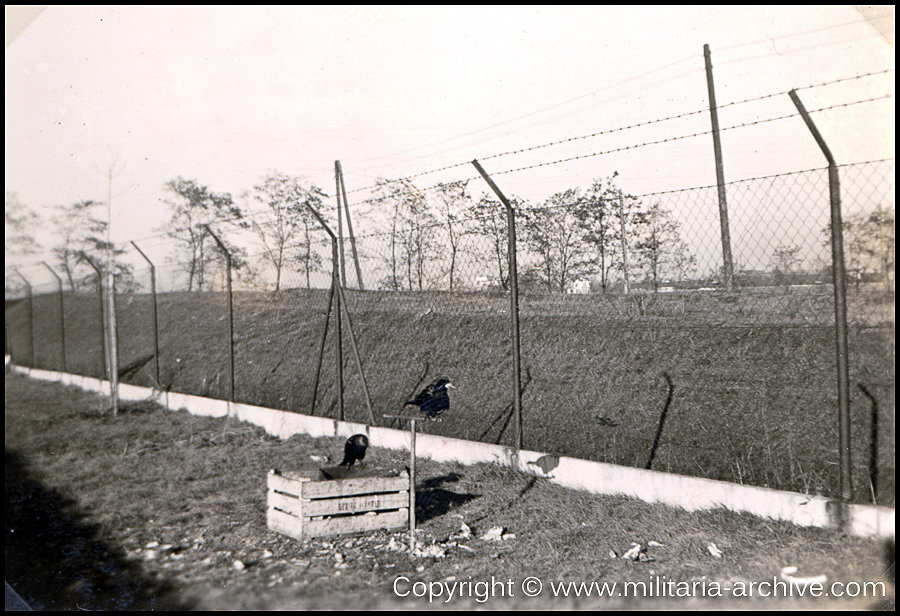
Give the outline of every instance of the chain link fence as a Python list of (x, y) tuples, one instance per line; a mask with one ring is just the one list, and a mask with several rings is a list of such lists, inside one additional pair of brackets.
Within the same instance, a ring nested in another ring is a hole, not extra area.
[[(522, 376), (523, 446), (528, 449), (774, 488), (837, 496), (838, 437), (834, 299), (831, 269), (828, 175), (823, 169), (729, 183), (726, 188), (736, 293), (724, 289), (717, 188), (709, 187), (634, 196), (606, 188), (558, 195), (539, 205), (515, 202)], [(119, 373), (124, 382), (225, 399), (268, 407), (337, 418), (379, 424), (437, 376), (448, 375), (456, 385), (450, 411), (422, 429), (435, 434), (516, 446), (507, 214), (498, 200), (471, 197), (472, 186), (460, 183), (427, 195), (413, 189), (394, 199), (380, 199), (357, 221), (353, 243), (344, 230), (340, 261), (334, 269), (330, 236), (315, 223), (285, 243), (234, 255), (233, 314), (228, 311), (225, 258), (217, 251), (196, 264), (156, 263), (156, 294), (146, 264), (133, 266), (130, 278), (117, 281)], [(840, 166), (849, 317), (854, 499), (893, 503), (894, 359), (893, 160)], [(56, 282), (33, 285), (31, 311), (25, 287), (7, 296), (7, 347), (16, 363), (95, 376), (104, 375), (101, 304), (94, 276), (86, 274), (76, 291), (64, 291), (65, 339)], [(343, 282), (342, 293), (332, 287), (336, 274)], [(343, 405), (338, 397), (338, 379), (343, 378)], [(343, 344), (336, 344), (339, 318)]]

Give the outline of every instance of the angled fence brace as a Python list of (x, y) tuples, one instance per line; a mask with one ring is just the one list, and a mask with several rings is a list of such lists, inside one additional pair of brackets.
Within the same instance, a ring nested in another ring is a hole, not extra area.
[(67, 365), (65, 325), (65, 317), (62, 280), (58, 275), (46, 262), (42, 262), (42, 263), (56, 279), (58, 288), (59, 298), (60, 319), (61, 337), (61, 356), (62, 372), (68, 372)]
[[(830, 201), (832, 257), (833, 261), (832, 274), (834, 293), (835, 329), (837, 364), (839, 423), (840, 472), (841, 503), (846, 505), (852, 497), (849, 397), (849, 354), (846, 293), (846, 273), (845, 269), (839, 176), (835, 159), (796, 92), (792, 89), (789, 95), (824, 155), (828, 163)], [(846, 518), (841, 510), (839, 524), (843, 525)]]
[(150, 268), (151, 276), (152, 309), (153, 325), (154, 347), (154, 369), (155, 381), (157, 388), (162, 389), (160, 380), (159, 357), (159, 352), (160, 348), (159, 343), (158, 313), (157, 296), (157, 286), (155, 265), (153, 263), (134, 241), (130, 242), (148, 264)]
[(28, 290), (29, 319), (30, 341), (30, 360), (32, 368), (36, 368), (35, 353), (34, 330), (33, 299), (33, 291), (32, 286), (28, 280), (21, 274), (18, 269), (13, 269), (14, 273), (23, 280)]
[[(340, 267), (340, 261), (338, 251), (338, 238), (317, 210), (307, 203), (309, 209), (321, 226), (330, 236), (332, 243), (333, 266), (332, 283), (332, 289), (329, 298), (336, 288), (334, 296), (335, 306), (335, 326), (336, 374), (339, 415), (339, 420), (344, 421), (342, 331), (341, 320), (342, 310), (348, 321), (348, 327), (357, 365), (362, 381), (370, 419), (373, 425), (377, 425), (360, 356), (352, 326), (348, 309), (344, 306)], [(327, 332), (328, 320), (326, 316), (326, 328), (322, 340), (324, 346), (324, 339)], [(315, 394), (312, 405), (315, 406)], [(316, 383), (318, 383), (318, 369)]]
[(103, 289), (103, 277), (99, 268), (87, 254), (83, 252), (79, 252), (79, 257), (89, 265), (94, 270), (97, 275), (98, 295), (100, 309), (99, 314), (99, 324), (102, 341), (101, 347), (102, 351), (102, 363), (101, 374), (105, 374), (110, 381), (110, 373), (109, 357), (108, 348), (108, 333), (105, 325), (105, 321)]
[(234, 328), (233, 309), (232, 286), (232, 257), (228, 249), (224, 244), (213, 232), (207, 224), (202, 225), (214, 240), (226, 258), (227, 274), (226, 272), (227, 299), (229, 318), (229, 351), (230, 371), (229, 394), (229, 401), (235, 402), (235, 394), (234, 341)]
[(516, 448), (521, 449), (523, 445), (523, 425), (522, 420), (520, 342), (519, 330), (517, 265), (516, 256), (516, 237), (515, 214), (513, 207), (505, 196), (482, 167), (476, 159), (472, 163), (504, 205), (507, 212), (509, 251), (509, 276), (511, 288), (511, 319), (513, 350), (513, 372), (514, 406), (516, 421)]
[(332, 276), (332, 282), (330, 286), (327, 304), (327, 310), (318, 352), (317, 368), (315, 374), (312, 398), (309, 414), (315, 416), (315, 407), (317, 396), (320, 376), (324, 355), (324, 349), (326, 342), (328, 330), (332, 310), (335, 288), (334, 279)]

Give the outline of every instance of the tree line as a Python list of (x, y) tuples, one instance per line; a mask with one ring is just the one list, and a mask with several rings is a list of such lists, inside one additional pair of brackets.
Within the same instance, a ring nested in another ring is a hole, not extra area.
[[(621, 190), (614, 175), (593, 180), (589, 189), (567, 188), (535, 204), (514, 196), (510, 199), (516, 211), (520, 286), (548, 292), (564, 293), (576, 281), (592, 280), (592, 289), (602, 292), (635, 284), (656, 291), (668, 280), (684, 280), (697, 275), (697, 260), (682, 237), (681, 223), (659, 201), (638, 198)], [(323, 270), (330, 256), (310, 206), (333, 220), (337, 213), (325, 205), (326, 193), (314, 184), (273, 169), (235, 199), (230, 193), (214, 191), (197, 181), (178, 177), (164, 184), (164, 200), (170, 218), (157, 230), (172, 242), (168, 265), (184, 277), (187, 290), (209, 290), (221, 272), (222, 259), (208, 229), (212, 228), (231, 254), (233, 266), (249, 287), (260, 274), (254, 262), (262, 261), (273, 275), (275, 291), (284, 287), (285, 273), (299, 274), (304, 286), (312, 287), (312, 274)], [(475, 277), (503, 289), (509, 289), (507, 220), (504, 206), (490, 195), (473, 196), (466, 182), (447, 182), (422, 190), (408, 180), (377, 179), (371, 198), (353, 210), (357, 228), (380, 229), (365, 236), (360, 257), (368, 263), (366, 288), (389, 290), (459, 289), (472, 286)], [(51, 224), (57, 241), (49, 250), (71, 289), (86, 289), (97, 283), (90, 263), (105, 272), (107, 249), (117, 257), (126, 249), (106, 242), (107, 223), (100, 213), (101, 201), (80, 201), (71, 205), (54, 207)], [(845, 218), (844, 229), (848, 271), (874, 272), (893, 290), (893, 210), (877, 209)], [(34, 235), (40, 219), (14, 195), (6, 192), (6, 261), (11, 264), (39, 253), (43, 247)], [(771, 254), (772, 275), (787, 282), (802, 263), (799, 246), (778, 245)], [(136, 286), (132, 267), (115, 259), (117, 288), (124, 291)], [(247, 249), (253, 245), (259, 257), (251, 260)]]

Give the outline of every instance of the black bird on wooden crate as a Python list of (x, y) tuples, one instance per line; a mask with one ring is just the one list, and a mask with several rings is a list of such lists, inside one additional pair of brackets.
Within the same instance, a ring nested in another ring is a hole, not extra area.
[(435, 421), (445, 410), (449, 409), (450, 401), (448, 390), (456, 388), (447, 377), (440, 377), (433, 382), (419, 393), (413, 400), (406, 402), (404, 406), (409, 405), (417, 405), (429, 420)]
[(362, 434), (357, 434), (350, 437), (346, 442), (344, 448), (344, 460), (338, 465), (352, 467), (355, 462), (363, 460), (365, 457), (368, 444), (368, 438)]

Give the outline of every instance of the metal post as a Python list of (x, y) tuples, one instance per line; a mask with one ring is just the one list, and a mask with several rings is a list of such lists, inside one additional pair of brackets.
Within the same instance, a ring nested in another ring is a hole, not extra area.
[(79, 256), (94, 270), (97, 275), (99, 305), (100, 329), (102, 341), (101, 349), (102, 355), (102, 361), (101, 374), (106, 376), (109, 380), (110, 376), (110, 370), (108, 348), (108, 340), (104, 310), (103, 283), (102, 273), (96, 264), (84, 253), (80, 251)]
[(51, 273), (55, 277), (57, 281), (59, 296), (60, 322), (61, 334), (61, 348), (62, 372), (68, 372), (67, 367), (65, 337), (65, 318), (62, 280), (57, 274), (46, 262), (41, 262)]
[(396, 415), (384, 414), (382, 417), (410, 421), (410, 465), (409, 478), (410, 482), (409, 493), (409, 531), (410, 551), (411, 555), (415, 549), (415, 533), (416, 529), (415, 506), (415, 485), (416, 463), (416, 436), (417, 418), (400, 415)]
[(355, 337), (351, 318), (343, 292), (342, 287), (338, 286), (337, 290), (341, 299), (341, 303), (344, 307), (344, 315), (347, 319), (348, 330), (350, 335), (351, 346), (354, 352), (355, 360), (362, 379), (364, 393), (368, 411), (372, 425), (377, 425), (364, 371), (362, 362), (357, 343)]
[(516, 421), (516, 447), (521, 450), (523, 443), (523, 432), (521, 394), (520, 335), (519, 337), (518, 290), (516, 252), (516, 237), (515, 214), (513, 207), (508, 200), (481, 166), (477, 160), (473, 160), (472, 163), (504, 205), (507, 211), (508, 232), (509, 274), (511, 289), (511, 318), (513, 353), (513, 372), (514, 406)]
[(148, 264), (150, 268), (151, 276), (152, 309), (153, 323), (154, 347), (154, 361), (156, 386), (161, 389), (159, 367), (159, 340), (157, 295), (156, 274), (155, 266), (143, 251), (138, 246), (133, 240), (131, 243)]
[(227, 301), (229, 317), (229, 352), (230, 374), (229, 401), (234, 402), (235, 382), (234, 359), (233, 310), (232, 287), (232, 256), (224, 244), (213, 232), (208, 225), (204, 224), (204, 228), (209, 233), (225, 256), (227, 269), (226, 275), (227, 295)]
[(338, 228), (337, 239), (339, 250), (339, 272), (341, 284), (346, 280), (345, 265), (344, 260), (343, 230), (341, 208), (341, 184), (340, 165), (339, 161), (335, 161), (336, 201), (337, 199), (337, 216)]
[[(341, 316), (341, 293), (336, 293), (334, 297), (335, 305), (335, 326), (336, 384), (339, 419), (344, 421), (343, 384), (342, 337)], [(336, 288), (340, 287), (341, 283), (338, 247), (338, 238), (325, 221), (318, 211), (307, 202), (307, 206), (322, 227), (330, 236), (332, 243), (333, 276), (332, 285)]]
[[(342, 321), (342, 309), (347, 319), (352, 344), (363, 385), (371, 421), (373, 425), (376, 423), (367, 384), (352, 325), (349, 312), (343, 299), (343, 290), (339, 268), (338, 238), (316, 209), (307, 203), (309, 209), (321, 226), (330, 236), (332, 243), (333, 278), (331, 291), (334, 295), (335, 309), (335, 339), (336, 373), (339, 419), (344, 421), (343, 384)], [(327, 331), (327, 317), (326, 320), (326, 329), (323, 333), (322, 342), (322, 348), (320, 348), (320, 365), (321, 363), (321, 353)], [(312, 404), (315, 405), (315, 391)], [(329, 306), (332, 298), (329, 294)], [(316, 386), (318, 382), (318, 373), (317, 371)], [(339, 162), (337, 168), (339, 172)]]
[(5, 309), (4, 313), (5, 337), (5, 354), (9, 359), (11, 363), (15, 363), (15, 359), (13, 355), (10, 337), (9, 338), (9, 333), (8, 318)]
[[(343, 382), (342, 329), (341, 309), (342, 311), (341, 293), (336, 293), (335, 298), (335, 330), (336, 380), (338, 411), (338, 417), (341, 422), (345, 419), (344, 413)], [(338, 256), (338, 242), (332, 237), (333, 273), (333, 283), (338, 290), (341, 285), (341, 277), (339, 269)]]
[(705, 43), (704, 52), (709, 99), (716, 170), (723, 259), (725, 289), (729, 292), (735, 292), (735, 286), (731, 245), (723, 162), (716, 102), (709, 45)]
[(359, 290), (364, 290), (364, 286), (357, 248), (355, 237), (352, 226), (352, 220), (351, 218), (342, 169), (339, 161), (336, 161), (336, 168), (340, 182), (339, 182), (347, 220), (348, 232), (357, 276), (358, 286)]
[(839, 175), (834, 157), (794, 89), (788, 93), (823, 153), (828, 163), (831, 223), (834, 299), (837, 362), (838, 375), (839, 434), (841, 481), (841, 498), (845, 503), (850, 501), (852, 495), (849, 396), (849, 352), (846, 295), (846, 274), (844, 257)]
[(17, 269), (12, 270), (21, 278), (27, 287), (28, 291), (29, 319), (30, 341), (30, 359), (32, 368), (36, 368), (34, 333), (33, 297), (33, 292), (31, 284), (28, 281)]
[(332, 311), (333, 300), (335, 289), (334, 281), (333, 279), (329, 291), (327, 306), (327, 311), (318, 353), (317, 369), (315, 375), (312, 399), (310, 410), (310, 415), (315, 415), (315, 406), (322, 363), (323, 362), (324, 352), (330, 318)]

